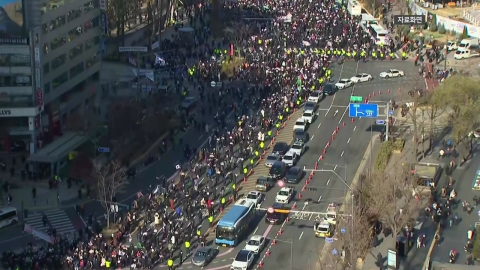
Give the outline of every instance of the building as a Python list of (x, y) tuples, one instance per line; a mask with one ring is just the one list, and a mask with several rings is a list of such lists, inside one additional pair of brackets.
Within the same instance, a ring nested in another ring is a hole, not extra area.
[(48, 144), (55, 144), (54, 138), (62, 135), (64, 126), (69, 114), (81, 113), (87, 108), (98, 106), (101, 89), (99, 82), (100, 60), (102, 33), (106, 31), (106, 18), (99, 7), (101, 0), (11, 0), (10, 4), (3, 4), (0, 18), (0, 152), (27, 149), (33, 156)]

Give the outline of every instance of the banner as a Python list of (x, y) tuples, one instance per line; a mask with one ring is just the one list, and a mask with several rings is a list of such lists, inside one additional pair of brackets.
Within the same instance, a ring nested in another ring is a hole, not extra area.
[(54, 238), (45, 233), (40, 231), (25, 223), (24, 226), (24, 232), (31, 234), (34, 236), (39, 238), (52, 244), (54, 243)]
[(153, 70), (142, 69), (138, 70), (136, 69), (132, 69), (132, 71), (135, 75), (136, 77), (139, 76), (144, 76), (150, 80), (150, 81), (154, 82), (154, 74)]
[(100, 17), (101, 23), (102, 35), (104, 36), (108, 36), (108, 23), (107, 16), (106, 12), (101, 12), (101, 19)]

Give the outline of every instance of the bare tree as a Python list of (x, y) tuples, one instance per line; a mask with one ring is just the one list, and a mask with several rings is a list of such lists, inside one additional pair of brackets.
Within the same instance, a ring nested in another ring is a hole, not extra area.
[(423, 208), (422, 201), (418, 199), (418, 195), (412, 191), (417, 190), (418, 185), (416, 177), (410, 172), (409, 168), (405, 168), (399, 163), (394, 171), (391, 170), (386, 173), (380, 172), (371, 173), (363, 184), (361, 196), (363, 196), (369, 210), (372, 215), (376, 215), (384, 227), (391, 229), (393, 234), (396, 234), (414, 218), (418, 215)]
[(125, 168), (117, 161), (113, 161), (107, 164), (102, 164), (99, 162), (94, 161), (94, 171), (97, 183), (97, 195), (99, 200), (107, 213), (107, 228), (111, 227), (110, 226), (110, 218), (111, 206), (115, 200), (116, 193), (118, 192), (120, 187), (126, 184), (127, 180), (125, 173)]

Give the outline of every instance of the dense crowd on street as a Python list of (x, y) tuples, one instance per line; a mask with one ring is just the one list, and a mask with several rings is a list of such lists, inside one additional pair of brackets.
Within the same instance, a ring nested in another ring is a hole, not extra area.
[[(186, 47), (178, 40), (170, 40), (172, 49), (164, 59), (180, 66), (188, 58), (195, 58), (198, 64), (186, 68), (182, 74), (172, 71), (171, 76), (179, 93), (192, 88), (199, 90), (199, 106), (195, 112), (187, 112), (196, 129), (206, 131), (211, 134), (206, 145), (198, 150), (188, 142), (180, 141), (174, 151), (184, 151), (184, 162), (178, 165), (178, 174), (170, 179), (158, 178), (159, 186), (140, 193), (129, 211), (116, 216), (114, 221), (119, 230), (110, 235), (105, 235), (97, 228), (95, 218), (87, 215), (88, 228), (77, 233), (74, 237), (56, 236), (55, 242), (45, 247), (28, 246), (21, 254), (5, 253), (2, 257), (2, 264), (5, 269), (66, 269), (151, 268), (158, 264), (172, 266), (182, 264), (195, 246), (208, 244), (200, 226), (206, 218), (208, 224), (213, 225), (215, 215), (229, 203), (237, 199), (237, 181), (248, 175), (255, 156), (269, 145), (261, 146), (263, 141), (267, 142), (282, 126), (288, 115), (300, 107), (307, 96), (314, 90), (321, 90), (322, 84), (330, 81), (332, 75), (331, 66), (344, 59), (371, 61), (392, 56), (396, 46), (393, 40), (386, 44), (378, 44), (360, 27), (358, 18), (352, 18), (342, 6), (333, 1), (261, 1), (242, 0), (237, 2), (230, 2), (225, 10), (226, 17), (231, 18), (236, 22), (234, 29), (237, 42), (227, 36), (223, 40), (211, 41), (212, 34), (209, 28), (208, 5), (189, 7), (184, 15), (195, 30), (195, 46)], [(220, 65), (234, 60), (225, 48), (235, 41), (235, 54), (245, 56), (246, 63), (236, 68), (232, 78), (225, 78), (226, 74), (220, 74)], [(217, 81), (221, 76), (225, 83), (221, 88), (210, 88), (210, 81)], [(209, 126), (205, 120), (208, 116), (214, 118), (216, 123)], [(230, 117), (235, 119), (233, 128), (227, 124)]]

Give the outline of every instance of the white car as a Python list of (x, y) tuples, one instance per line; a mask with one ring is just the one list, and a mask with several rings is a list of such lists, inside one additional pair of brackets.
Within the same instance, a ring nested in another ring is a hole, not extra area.
[(305, 111), (302, 116), (302, 118), (306, 123), (311, 124), (313, 121), (314, 123), (315, 117), (316, 119), (316, 114), (312, 111)]
[(323, 92), (321, 91), (315, 91), (309, 96), (307, 101), (317, 103), (320, 101), (323, 95)]
[(352, 80), (348, 79), (341, 79), (334, 85), (339, 89), (343, 89), (353, 86), (354, 82)]
[(246, 200), (252, 202), (257, 206), (261, 205), (262, 199), (262, 193), (258, 191), (250, 191), (246, 197)]
[(364, 73), (360, 73), (349, 79), (354, 83), (355, 83), (371, 81), (374, 78), (369, 74)]
[(391, 69), (381, 73), (378, 75), (382, 78), (389, 78), (398, 77), (402, 77), (404, 76), (404, 72), (396, 69)]
[(281, 189), (280, 189), (276, 195), (275, 200), (275, 202), (284, 204), (288, 204), (290, 201), (293, 194), (293, 190), (292, 188), (284, 187)]
[(297, 156), (295, 152), (289, 151), (283, 157), (282, 162), (286, 164), (286, 165), (290, 167), (295, 166), (295, 165), (297, 161)]
[(290, 149), (289, 152), (294, 152), (299, 158), (302, 155), (305, 150), (304, 143), (298, 142), (297, 142), (293, 144)]
[(304, 130), (306, 129), (306, 124), (307, 124), (305, 120), (303, 118), (299, 118), (299, 120), (298, 118), (294, 125), (293, 130), (299, 129)]
[(260, 235), (253, 235), (247, 242), (245, 247), (244, 249), (252, 252), (255, 254), (259, 254), (263, 249), (265, 245), (265, 237), (264, 237)]
[(234, 259), (234, 260), (231, 265), (230, 269), (233, 270), (247, 270), (251, 268), (253, 264), (254, 257), (254, 253), (252, 251), (243, 249), (239, 252)]

